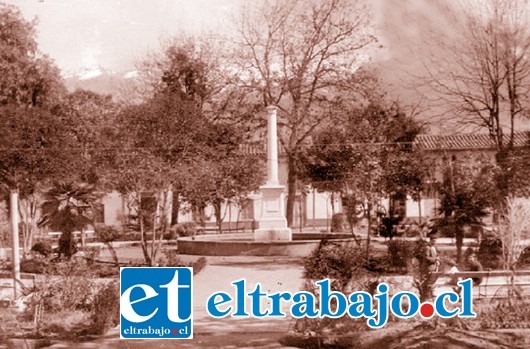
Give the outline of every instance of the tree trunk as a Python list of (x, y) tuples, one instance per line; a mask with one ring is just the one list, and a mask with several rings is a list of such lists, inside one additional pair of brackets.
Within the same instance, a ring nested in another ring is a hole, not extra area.
[(170, 227), (171, 219), (170, 212), (171, 214), (171, 207), (169, 207), (170, 202), (169, 198), (169, 194), (170, 194), (169, 190), (164, 190), (162, 193), (162, 201), (161, 205), (157, 206), (160, 208), (159, 221), (159, 227), (160, 233), (162, 237), (168, 232), (168, 228)]
[(17, 299), (18, 295), (18, 290), (19, 288), (17, 284), (20, 279), (20, 269), (19, 246), (19, 239), (18, 222), (19, 218), (18, 211), (18, 195), (19, 197), (18, 189), (11, 189), (9, 196), (9, 204), (10, 216), (12, 239), (11, 238), (12, 246), (12, 257), (13, 287), (13, 291), (14, 299)]
[(119, 261), (116, 250), (114, 248), (111, 241), (105, 241), (104, 243), (107, 248), (108, 249), (115, 264), (115, 266), (119, 267)]
[[(239, 231), (239, 227), (241, 216), (241, 212), (243, 209), (243, 205), (239, 203), (236, 205), (238, 212), (237, 210), (236, 227), (236, 231)], [(245, 232), (245, 225), (243, 228), (243, 232)], [(238, 200), (237, 202), (239, 202)]]
[(172, 194), (171, 219), (171, 225), (178, 224), (179, 220), (179, 216), (180, 206), (181, 205), (179, 193), (174, 191)]
[(155, 265), (156, 259), (156, 255), (158, 250), (157, 241), (157, 214), (159, 206), (159, 201), (160, 201), (157, 196), (155, 211), (152, 218), (152, 229), (151, 254), (150, 259), (152, 264), (151, 266)]
[(297, 178), (298, 174), (297, 172), (296, 159), (292, 156), (288, 156), (288, 180), (287, 187), (288, 191), (287, 193), (286, 214), (286, 218), (288, 226), (292, 228), (293, 222), (294, 208), (295, 204), (297, 185)]
[(198, 220), (198, 224), (204, 229), (206, 224), (205, 215), (205, 205), (203, 204), (199, 204), (195, 206), (194, 207), (193, 209), (195, 213), (195, 220), (199, 219)]
[[(232, 228), (231, 224), (232, 222), (231, 215), (232, 217), (232, 208), (231, 210), (232, 205), (230, 201), (227, 201), (228, 217), (228, 231), (230, 232)], [(226, 213), (226, 210), (225, 211)]]
[(148, 266), (152, 266), (151, 261), (152, 263), (147, 246), (147, 243), (145, 237), (145, 230), (144, 226), (143, 217), (140, 213), (138, 216), (139, 217), (140, 229), (141, 245), (144, 258)]
[(463, 238), (464, 236), (463, 229), (457, 225), (454, 226), (455, 230), (455, 235), (457, 254), (457, 263), (460, 263), (461, 259), (463, 243)]
[(366, 214), (368, 221), (368, 228), (366, 244), (366, 255), (367, 259), (369, 258), (369, 254), (371, 237), (371, 233), (372, 223), (371, 218), (372, 204), (373, 203), (369, 202), (367, 204), (367, 214)]
[(222, 219), (221, 204), (221, 200), (215, 200), (213, 205), (215, 214), (217, 229), (218, 229), (218, 233), (222, 233)]
[(36, 224), (37, 218), (37, 208), (38, 204), (35, 195), (28, 195), (30, 196), (20, 201), (19, 210), (19, 214), (21, 218), (21, 223), (23, 243), (22, 242), (23, 252), (24, 259), (26, 255), (30, 251), (32, 246), (33, 236), (37, 228)]
[(419, 222), (421, 225), (422, 221), (422, 216), (421, 201), (421, 197), (418, 197), (418, 202), (419, 218)]

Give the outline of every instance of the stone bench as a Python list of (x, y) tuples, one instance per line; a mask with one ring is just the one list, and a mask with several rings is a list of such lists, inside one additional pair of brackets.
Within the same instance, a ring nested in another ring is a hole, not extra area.
[[(0, 272), (0, 308), (7, 308), (13, 306), (13, 274), (10, 272)], [(25, 287), (31, 289), (35, 287), (35, 283), (36, 275), (27, 273), (20, 273), (20, 277), (19, 281)]]
[[(481, 278), (482, 280), (479, 285), (474, 285), (473, 290), (473, 296), (476, 298), (507, 298), (513, 290), (516, 296), (520, 298), (530, 295), (530, 270), (521, 270), (515, 271), (515, 274), (508, 270), (494, 270), (492, 271), (462, 271), (454, 273), (436, 273), (437, 279), (435, 286), (435, 294), (438, 294), (449, 291), (454, 290), (455, 286), (449, 282), (457, 277), (461, 280), (469, 278)], [(513, 289), (512, 287), (511, 276), (514, 275)]]
[[(84, 232), (85, 240), (87, 242), (95, 241), (96, 239), (96, 235), (94, 230), (88, 230)], [(48, 232), (48, 236), (54, 240), (58, 240), (63, 232)], [(72, 233), (72, 237), (80, 239), (81, 235), (81, 232), (77, 231)]]

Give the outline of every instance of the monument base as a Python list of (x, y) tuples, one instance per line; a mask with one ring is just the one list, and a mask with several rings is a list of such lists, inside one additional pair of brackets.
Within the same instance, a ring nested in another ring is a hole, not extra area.
[(265, 229), (259, 229), (254, 231), (254, 241), (259, 242), (270, 242), (279, 241), (281, 242), (292, 241), (292, 232), (290, 228), (272, 228), (267, 230)]
[(292, 233), (283, 214), (284, 210), (283, 204), (284, 200), (283, 193), (286, 187), (276, 184), (267, 184), (260, 187), (260, 189), (262, 196), (262, 209), (261, 216), (258, 220), (259, 227), (254, 232), (254, 240), (259, 242), (288, 241), (292, 241)]

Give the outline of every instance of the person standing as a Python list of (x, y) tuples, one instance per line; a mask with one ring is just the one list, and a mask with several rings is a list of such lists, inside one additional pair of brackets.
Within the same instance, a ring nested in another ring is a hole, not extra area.
[[(468, 258), (466, 262), (466, 269), (470, 271), (482, 271), (483, 269), (482, 265), (481, 264), (478, 260), (475, 254), (476, 253), (472, 253), (468, 255)], [(472, 278), (473, 282), (473, 285), (479, 285), (482, 281), (482, 277), (474, 277)]]
[(440, 260), (438, 252), (435, 245), (437, 240), (435, 235), (431, 235), (429, 242), (426, 248), (425, 255), (425, 259), (428, 265), (428, 268), (429, 272), (438, 272), (440, 267)]

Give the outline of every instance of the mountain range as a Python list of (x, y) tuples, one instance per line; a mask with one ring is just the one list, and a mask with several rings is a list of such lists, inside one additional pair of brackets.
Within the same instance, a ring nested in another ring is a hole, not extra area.
[(138, 74), (137, 70), (119, 71), (114, 71), (98, 67), (87, 69), (75, 73), (67, 74), (63, 77), (67, 89), (72, 92), (78, 89), (88, 90), (102, 94), (109, 94), (114, 96), (120, 93), (126, 85), (129, 80), (137, 78)]

